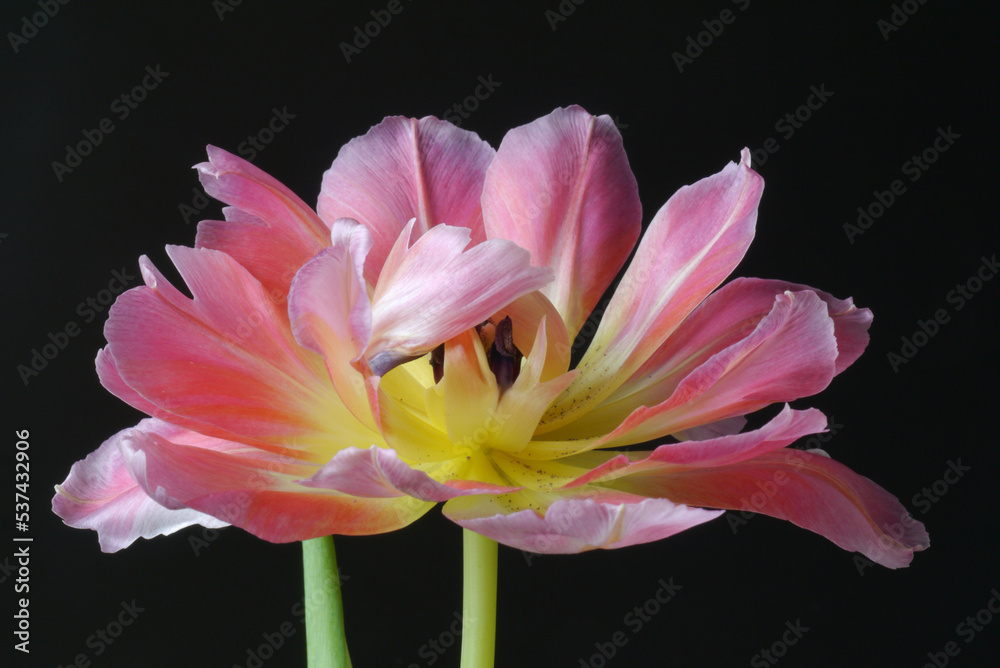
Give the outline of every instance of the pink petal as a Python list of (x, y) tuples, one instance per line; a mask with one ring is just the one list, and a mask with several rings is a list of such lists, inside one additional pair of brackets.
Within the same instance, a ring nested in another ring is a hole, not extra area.
[(407, 525), (425, 513), (433, 504), (408, 497), (364, 499), (332, 491), (307, 487), (295, 482), (316, 473), (317, 467), (267, 455), (258, 451), (228, 451), (178, 442), (153, 432), (136, 429), (129, 431), (120, 446), (137, 482), (161, 503), (173, 506), (185, 506), (222, 519), (263, 539), (274, 542), (298, 541), (330, 534), (366, 535), (394, 530)]
[(761, 428), (747, 432), (720, 436), (704, 440), (665, 444), (658, 447), (643, 459), (632, 460), (638, 453), (617, 456), (576, 479), (565, 487), (572, 488), (595, 482), (603, 482), (642, 472), (676, 470), (677, 466), (704, 468), (737, 463), (777, 449), (783, 448), (804, 436), (825, 431), (827, 419), (819, 410), (813, 409), (798, 412), (786, 405), (780, 413)]
[(303, 485), (308, 487), (333, 490), (354, 496), (370, 498), (387, 498), (407, 496), (429, 502), (441, 502), (458, 496), (487, 493), (494, 494), (511, 492), (517, 489), (472, 481), (448, 481), (444, 483), (437, 482), (426, 473), (412, 468), (391, 450), (372, 447), (366, 450), (353, 448), (341, 451), (320, 470), (308, 479), (299, 481)]
[(547, 430), (569, 422), (609, 395), (642, 365), (705, 297), (735, 268), (752, 240), (758, 204), (763, 187), (763, 179), (749, 168), (749, 150), (744, 149), (740, 164), (730, 163), (720, 173), (680, 189), (657, 213), (645, 234), (604, 315), (592, 342), (579, 364), (580, 376), (550, 411)]
[(140, 262), (146, 285), (124, 293), (112, 308), (105, 332), (120, 380), (170, 418), (214, 437), (231, 438), (288, 455), (326, 460), (339, 448), (354, 444), (370, 445), (378, 435), (360, 425), (347, 411), (329, 381), (320, 358), (297, 344), (280, 310), (247, 271), (226, 254), (214, 250), (168, 247), (168, 251), (195, 297), (191, 300), (167, 282), (145, 257)]
[(824, 292), (805, 286), (781, 281), (750, 278), (737, 278), (712, 294), (680, 325), (676, 331), (632, 376), (610, 399), (657, 384), (656, 394), (663, 398), (669, 395), (688, 371), (721, 350), (748, 336), (775, 307), (776, 301), (784, 292), (814, 292), (826, 305), (828, 314), (833, 321), (837, 352), (835, 373), (839, 373), (856, 359), (867, 345), (871, 314), (868, 309), (857, 309), (851, 300), (839, 300)]
[[(114, 552), (126, 547), (137, 539), (170, 534), (195, 523), (210, 528), (225, 527), (227, 523), (192, 509), (169, 509), (153, 500), (132, 478), (120, 448), (121, 439), (132, 430), (124, 430), (106, 441), (95, 451), (82, 460), (74, 464), (67, 479), (55, 488), (57, 493), (52, 502), (53, 511), (69, 526), (97, 530), (102, 552)], [(145, 420), (138, 426), (149, 428), (159, 421)]]
[(552, 279), (549, 269), (531, 267), (529, 253), (506, 240), (489, 240), (466, 249), (470, 242), (470, 231), (466, 228), (441, 225), (432, 228), (410, 246), (412, 223), (404, 229), (387, 259), (372, 301), (373, 334), (365, 355), (374, 373), (380, 375), (401, 362), (427, 353), (439, 344), (484, 321), (510, 302), (543, 286)]
[(548, 506), (543, 515), (530, 508), (511, 513), (497, 512), (499, 508), (485, 497), (469, 497), (448, 501), (443, 512), (459, 525), (514, 548), (537, 553), (556, 554), (576, 553), (596, 549), (612, 549), (659, 540), (715, 518), (723, 513), (679, 505), (665, 499), (650, 499), (609, 492), (595, 498), (577, 498), (556, 500)]
[(418, 120), (392, 116), (373, 127), (366, 135), (356, 138), (343, 147), (329, 170), (325, 173), (318, 203), (319, 216), (329, 223), (343, 217), (355, 219), (369, 228), (373, 238), (373, 246), (366, 268), (366, 279), (375, 285), (385, 259), (404, 226), (413, 218), (417, 219), (413, 237), (419, 237), (433, 225), (444, 224), (469, 228), (473, 244), (485, 240), (480, 199), (486, 169), (494, 155), (494, 150), (474, 134), (432, 117)]
[(122, 380), (109, 345), (97, 352), (96, 365), (99, 380), (104, 387), (115, 396), (138, 410), (148, 415), (161, 418), (168, 418), (170, 414), (166, 411), (162, 411), (153, 403), (149, 401), (129, 386)]
[[(702, 330), (697, 328), (679, 344), (682, 354), (664, 366), (674, 370), (649, 387), (638, 386), (633, 394), (624, 394), (633, 388), (627, 385), (579, 421), (549, 434), (549, 438), (577, 436), (590, 430), (595, 436), (609, 424), (621, 423), (609, 436), (598, 441), (600, 446), (643, 442), (685, 429), (752, 412), (773, 403), (785, 402), (814, 394), (827, 386), (833, 376), (837, 350), (833, 324), (824, 302), (812, 291), (778, 295), (769, 313), (740, 338), (739, 333), (733, 336), (727, 328), (720, 337), (714, 324)], [(718, 351), (719, 342), (728, 343), (734, 342)], [(670, 392), (668, 400), (661, 399), (665, 392)], [(721, 322), (735, 322), (727, 318)]]
[(720, 467), (680, 469), (668, 472), (633, 476), (615, 481), (615, 487), (632, 493), (664, 496), (675, 502), (704, 507), (747, 510), (783, 519), (824, 536), (844, 549), (859, 552), (890, 569), (909, 565), (914, 552), (929, 547), (929, 539), (923, 525), (911, 517), (897, 499), (873, 482), (825, 456), (797, 450), (783, 449), (762, 454), (752, 459)]
[(371, 235), (365, 227), (353, 221), (343, 219), (334, 222), (332, 232), (332, 246), (307, 263), (296, 275), (289, 294), (289, 315), (294, 335), (300, 344), (322, 355), (334, 387), (355, 418), (374, 429), (364, 377), (350, 365), (360, 358), (370, 338), (372, 329), (372, 314), (363, 274), (364, 260), (371, 246)]
[(542, 290), (560, 312), (570, 335), (574, 337), (634, 248), (641, 229), (641, 208), (636, 181), (630, 169), (617, 128), (609, 116), (594, 117), (578, 106), (561, 108), (544, 117), (507, 133), (487, 173), (482, 199), (487, 237), (507, 239), (530, 251), (534, 265), (552, 268), (556, 280)]
[(199, 224), (196, 246), (224, 251), (240, 263), (263, 284), (265, 290), (280, 301), (286, 295), (295, 271), (328, 244), (329, 229), (312, 209), (280, 182), (243, 159), (213, 146), (208, 146), (209, 161), (195, 166), (206, 192), (213, 197), (233, 206), (224, 209), (225, 221), (204, 221)]

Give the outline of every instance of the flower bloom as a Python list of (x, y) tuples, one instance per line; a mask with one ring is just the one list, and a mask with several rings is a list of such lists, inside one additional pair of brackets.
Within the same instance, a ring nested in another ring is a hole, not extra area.
[[(796, 440), (827, 428), (821, 411), (792, 409), (786, 402), (817, 393), (859, 356), (867, 344), (871, 313), (816, 289), (775, 280), (741, 278), (718, 288), (742, 258), (752, 239), (763, 183), (744, 148), (741, 161), (678, 192), (656, 213), (640, 242), (641, 211), (636, 184), (613, 121), (570, 106), (509, 132), (496, 152), (474, 134), (437, 119), (388, 118), (344, 147), (324, 177), (316, 211), (279, 182), (238, 157), (210, 146), (208, 162), (196, 165), (206, 192), (225, 203), (224, 220), (200, 223), (195, 248), (167, 247), (191, 297), (172, 286), (145, 256), (139, 260), (145, 285), (123, 293), (111, 310), (96, 368), (105, 388), (150, 417), (115, 435), (74, 467), (54, 498), (54, 511), (72, 526), (96, 529), (106, 552), (193, 524), (238, 526), (270, 542), (301, 540), (328, 534), (373, 534), (407, 526), (438, 502), (455, 523), (517, 548), (550, 554), (619, 547), (660, 539), (719, 516), (726, 509), (751, 510), (791, 521), (890, 568), (904, 566), (929, 543), (924, 530), (889, 493), (819, 451), (787, 448)], [(746, 415), (772, 404), (784, 405), (761, 426), (746, 430)], [(573, 341), (599, 318), (591, 342), (575, 365)], [(634, 254), (604, 312), (594, 310), (634, 249)]]

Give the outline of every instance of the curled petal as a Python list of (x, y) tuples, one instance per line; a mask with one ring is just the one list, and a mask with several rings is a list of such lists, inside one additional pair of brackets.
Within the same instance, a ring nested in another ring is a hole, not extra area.
[(470, 231), (465, 228), (437, 225), (410, 245), (413, 222), (400, 235), (386, 262), (372, 301), (373, 334), (365, 355), (374, 373), (380, 375), (402, 362), (427, 353), (439, 344), (484, 321), (516, 298), (540, 288), (551, 280), (550, 270), (531, 266), (529, 253), (506, 240), (490, 240), (466, 249), (470, 242)]
[(363, 377), (352, 366), (361, 356), (372, 334), (372, 314), (363, 274), (364, 260), (371, 246), (371, 235), (365, 227), (353, 221), (343, 219), (335, 222), (332, 229), (333, 243), (300, 269), (293, 282), (289, 295), (289, 316), (295, 337), (301, 345), (322, 355), (329, 375), (339, 395), (356, 419), (370, 427), (375, 427)]
[(560, 109), (507, 133), (487, 173), (483, 194), (483, 212), (488, 237), (507, 239), (530, 251), (534, 265), (552, 268), (556, 279), (542, 290), (560, 313), (571, 336), (575, 335), (627, 259), (640, 235), (641, 208), (636, 181), (629, 166), (619, 133), (610, 116), (594, 117), (578, 106)]
[(468, 228), (474, 244), (485, 240), (480, 200), (486, 169), (496, 152), (473, 133), (432, 117), (418, 120), (400, 117), (391, 117), (376, 125), (365, 135), (354, 139), (343, 147), (329, 170), (325, 173), (317, 207), (320, 216), (329, 223), (343, 217), (355, 219), (371, 230), (373, 245), (365, 276), (374, 285), (393, 245), (407, 222), (415, 218), (414, 238), (419, 237), (434, 225), (443, 224)]
[(390, 531), (406, 526), (426, 512), (433, 504), (413, 498), (361, 498), (328, 490), (307, 487), (295, 482), (316, 473), (316, 466), (255, 451), (213, 449), (204, 443), (190, 444), (152, 432), (137, 429), (129, 431), (120, 443), (133, 476), (143, 489), (161, 503), (173, 507), (186, 506), (238, 526), (263, 539), (273, 542), (299, 541), (330, 534), (365, 535)]
[[(210, 528), (221, 528), (229, 524), (209, 515), (188, 508), (170, 509), (158, 503), (141, 488), (130, 473), (120, 446), (121, 441), (131, 429), (117, 433), (84, 459), (74, 464), (67, 479), (55, 488), (57, 492), (52, 501), (53, 512), (69, 526), (97, 530), (102, 552), (114, 552), (127, 547), (137, 539), (171, 534), (185, 527), (197, 524)], [(157, 429), (176, 434), (179, 429), (155, 420), (144, 420), (138, 428)]]
[(555, 500), (542, 514), (531, 509), (502, 513), (502, 505), (492, 503), (482, 497), (467, 497), (450, 501), (445, 506), (443, 513), (462, 527), (479, 533), (511, 547), (531, 552), (550, 554), (566, 554), (598, 549), (612, 549), (659, 540), (718, 517), (722, 512), (688, 507), (663, 499), (655, 499), (608, 492), (597, 496)]
[(874, 561), (890, 568), (898, 568), (910, 564), (914, 552), (929, 547), (929, 539), (923, 525), (911, 517), (897, 499), (870, 480), (853, 472), (845, 466), (823, 455), (795, 450), (783, 449), (765, 453), (751, 459), (718, 467), (677, 469), (629, 476), (613, 482), (615, 488), (632, 493), (666, 497), (676, 502), (705, 507), (752, 511), (783, 519), (824, 536), (845, 550), (860, 552)]
[(671, 337), (649, 358), (608, 401), (614, 401), (626, 395), (642, 392), (643, 396), (666, 398), (681, 381), (687, 372), (718, 352), (749, 336), (775, 308), (776, 302), (783, 293), (814, 293), (825, 305), (827, 314), (832, 321), (835, 344), (835, 374), (843, 370), (859, 356), (867, 344), (871, 313), (868, 309), (857, 309), (851, 300), (839, 300), (824, 292), (805, 286), (781, 281), (750, 278), (737, 278), (712, 294), (685, 320)]
[[(690, 384), (701, 366), (711, 359), (721, 360), (723, 351), (735, 352), (741, 348), (750, 357), (738, 363), (743, 366), (764, 362), (765, 352), (774, 363), (765, 374), (759, 366), (752, 375), (758, 397), (766, 387), (770, 400), (777, 402), (808, 396), (823, 388), (831, 359), (833, 375), (839, 373), (856, 359), (867, 345), (871, 314), (870, 310), (856, 308), (851, 300), (839, 300), (828, 294), (805, 286), (779, 281), (739, 277), (713, 293), (689, 316), (668, 340), (615, 392), (572, 428), (580, 435), (588, 422), (596, 425), (623, 422), (637, 407), (661, 405), (683, 383)], [(793, 311), (782, 306), (784, 292), (791, 292), (799, 298)], [(703, 426), (694, 426), (674, 435), (680, 438), (696, 438)], [(824, 334), (827, 317), (833, 322), (832, 339)], [(732, 408), (735, 412), (755, 410), (753, 406)], [(762, 334), (771, 330), (769, 342), (762, 344)], [(775, 328), (782, 312), (786, 322)], [(736, 425), (743, 419), (737, 415), (731, 424)], [(733, 369), (726, 374), (732, 384)], [(744, 394), (751, 394), (749, 384)], [(806, 297), (810, 293), (819, 298)]]

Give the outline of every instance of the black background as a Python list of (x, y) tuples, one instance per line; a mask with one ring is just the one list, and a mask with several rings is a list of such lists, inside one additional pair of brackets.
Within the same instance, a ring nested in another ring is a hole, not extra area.
[[(983, 3), (907, 2), (908, 20), (885, 38), (878, 25), (895, 11), (891, 3), (701, 2), (679, 7), (587, 0), (550, 25), (561, 3), (437, 3), (403, 0), (402, 9), (348, 64), (341, 47), (387, 3), (269, 3), (247, 0), (220, 15), (217, 3), (83, 3), (67, 3), (15, 52), (8, 35), (0, 46), (3, 76), (1, 260), (4, 302), (2, 476), (12, 508), (15, 429), (31, 431), (31, 655), (16, 653), (14, 666), (67, 666), (81, 653), (96, 666), (247, 666), (248, 653), (288, 620), (296, 631), (264, 666), (304, 666), (303, 633), (291, 610), (302, 595), (299, 545), (271, 545), (232, 528), (195, 551), (199, 527), (102, 555), (94, 532), (68, 529), (50, 511), (51, 490), (79, 459), (140, 416), (101, 388), (93, 368), (105, 314), (85, 323), (76, 306), (105, 289), (115, 269), (137, 275), (137, 257), (145, 252), (164, 270), (164, 244), (193, 245), (196, 220), (219, 217), (217, 202), (187, 224), (179, 207), (193, 202), (196, 164), (208, 142), (234, 151), (283, 108), (295, 117), (253, 161), (312, 203), (338, 147), (390, 114), (441, 116), (474, 93), (481, 75), (500, 84), (462, 123), (497, 147), (505, 131), (573, 102), (617, 118), (642, 197), (645, 222), (678, 187), (716, 172), (744, 146), (759, 149), (773, 136), (781, 149), (755, 165), (766, 181), (755, 243), (735, 273), (803, 282), (855, 300), (876, 314), (866, 355), (821, 394), (795, 404), (820, 407), (839, 427), (826, 446), (831, 455), (895, 493), (928, 527), (933, 545), (904, 570), (860, 569), (854, 555), (789, 524), (759, 516), (733, 528), (729, 516), (658, 543), (619, 550), (534, 558), (501, 547), (497, 666), (746, 666), (798, 619), (808, 630), (778, 663), (782, 666), (920, 666), (954, 640), (953, 666), (991, 666), (1000, 654), (1000, 623), (988, 624), (971, 639), (955, 627), (995, 599), (1000, 580), (996, 509), (997, 280), (989, 281), (960, 311), (946, 296), (1000, 249), (996, 225), (996, 10)], [(458, 666), (458, 644), (439, 655), (420, 650), (430, 639), (451, 640), (448, 629), (461, 605), (461, 534), (435, 510), (396, 534), (338, 539), (350, 647), (358, 667)], [(16, 369), (72, 320), (82, 331), (26, 386)], [(907, 190), (852, 244), (843, 227), (898, 178)], [(71, 172), (58, 179), (51, 166), (107, 116), (116, 128)], [(897, 371), (886, 357), (940, 308), (951, 319)], [(111, 102), (141, 82), (148, 66), (170, 73), (124, 120), (111, 111)], [(736, 18), (680, 72), (673, 57), (725, 9)], [(902, 164), (931, 146), (941, 127), (960, 136), (914, 183)], [(683, 589), (639, 630), (625, 618), (670, 578)], [(790, 138), (774, 124), (806, 102), (814, 85), (834, 93)], [(132, 599), (144, 611), (100, 656), (93, 639)], [(41, 9), (33, 2), (7, 2), (0, 13), (5, 36)], [(4, 539), (4, 624), (13, 627), (12, 543)], [(594, 654), (620, 630), (628, 641), (606, 662)], [(970, 469), (953, 484), (938, 482), (957, 461)], [(936, 484), (947, 492), (931, 504), (921, 491)]]

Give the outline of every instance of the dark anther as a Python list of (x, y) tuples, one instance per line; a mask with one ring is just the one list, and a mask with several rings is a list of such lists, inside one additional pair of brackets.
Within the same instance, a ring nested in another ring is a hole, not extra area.
[(444, 344), (441, 344), (432, 350), (430, 357), (430, 363), (432, 367), (433, 375), (435, 384), (439, 383), (443, 377), (444, 371)]
[(509, 316), (502, 319), (496, 326), (493, 342), (487, 354), (490, 368), (496, 378), (501, 393), (510, 388), (514, 383), (518, 376), (523, 355), (515, 346), (512, 333), (512, 323)]

